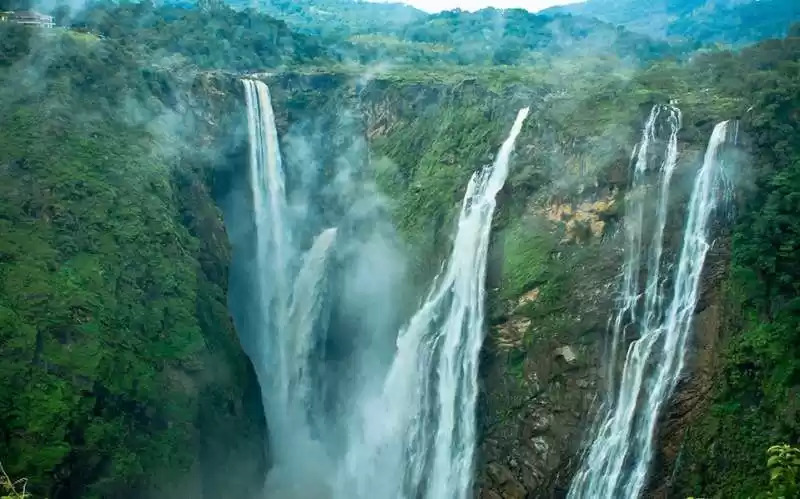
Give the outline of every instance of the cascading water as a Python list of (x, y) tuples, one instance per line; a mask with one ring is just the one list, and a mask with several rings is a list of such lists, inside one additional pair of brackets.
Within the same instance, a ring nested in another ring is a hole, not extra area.
[(291, 230), (299, 222), (292, 219), (292, 212), (287, 205), (285, 184), (277, 132), (268, 87), (261, 81), (245, 79), (243, 83), (246, 97), (249, 138), (250, 164), (249, 186), (252, 202), (255, 247), (254, 270), (257, 315), (252, 351), (247, 351), (253, 360), (262, 390), (266, 415), (270, 430), (271, 456), (279, 467), (287, 454), (307, 452), (312, 439), (312, 410), (311, 395), (315, 381), (310, 375), (309, 363), (316, 345), (324, 341), (317, 333), (323, 331), (324, 289), (327, 259), (336, 239), (337, 229), (331, 228), (321, 231), (305, 254), (297, 246)]
[(291, 336), (286, 338), (289, 361), (292, 371), (287, 379), (289, 388), (300, 407), (308, 407), (312, 405), (311, 392), (313, 381), (310, 375), (311, 367), (309, 363), (315, 344), (325, 341), (314, 332), (318, 330), (325, 331), (325, 325), (320, 322), (323, 314), (326, 271), (326, 265), (330, 250), (336, 240), (337, 228), (330, 228), (325, 230), (316, 237), (311, 247), (303, 257), (301, 266), (294, 283), (291, 303), (288, 314)]
[[(604, 415), (595, 438), (572, 484), (568, 498), (639, 497), (645, 485), (649, 464), (652, 456), (655, 425), (662, 406), (672, 394), (684, 364), (685, 349), (698, 296), (700, 278), (709, 246), (709, 223), (719, 204), (732, 198), (720, 152), (727, 135), (728, 121), (716, 125), (709, 141), (703, 164), (696, 177), (689, 205), (682, 246), (674, 279), (671, 299), (666, 310), (662, 310), (663, 292), (661, 273), (661, 260), (670, 180), (677, 156), (677, 128), (680, 122), (678, 109), (657, 107), (650, 115), (640, 143), (631, 190), (626, 200), (627, 252), (622, 287), (622, 302), (613, 322), (612, 341), (620, 343), (624, 340), (624, 328), (629, 325), (636, 328), (641, 336), (629, 346), (614, 405)], [(641, 261), (646, 193), (643, 173), (647, 168), (647, 149), (653, 140), (658, 115), (668, 111), (671, 130), (664, 162), (659, 170), (658, 180), (660, 188), (655, 207), (656, 220), (647, 259), (647, 276), (642, 301), (637, 278)]]
[(666, 205), (672, 176), (677, 160), (677, 134), (681, 125), (681, 114), (679, 109), (673, 106), (654, 106), (645, 125), (640, 142), (634, 152), (636, 161), (633, 167), (633, 180), (625, 201), (626, 218), (625, 223), (626, 245), (625, 249), (627, 258), (624, 264), (620, 304), (612, 322), (612, 334), (607, 374), (607, 386), (612, 391), (616, 385), (615, 378), (616, 360), (618, 356), (618, 349), (623, 340), (625, 327), (636, 322), (636, 309), (639, 296), (639, 279), (643, 238), (643, 229), (645, 222), (645, 209), (652, 186), (652, 179), (648, 170), (648, 161), (652, 143), (656, 140), (655, 136), (657, 121), (662, 114), (666, 114), (670, 132), (665, 159), (659, 168), (656, 183), (660, 188), (658, 195), (658, 219), (647, 264), (653, 271), (649, 276), (646, 287), (646, 305), (645, 316), (651, 321), (656, 312), (662, 247), (662, 239), (666, 218)]
[[(364, 209), (356, 209), (347, 230), (325, 229), (324, 209), (307, 209), (314, 196), (325, 181), (308, 182), (316, 173), (291, 171), (299, 182), (285, 183), (269, 91), (263, 82), (245, 79), (250, 147), (249, 184), (253, 225), (250, 239), (254, 242), (254, 268), (247, 267), (247, 279), (256, 296), (244, 296), (257, 310), (257, 320), (247, 320), (249, 353), (259, 377), (270, 434), (270, 455), (274, 464), (267, 481), (267, 493), (292, 498), (324, 497), (353, 498), (463, 499), (471, 495), (479, 354), (483, 338), (486, 264), (495, 199), (508, 175), (510, 155), (529, 111), (521, 109), (493, 165), (476, 172), (468, 184), (460, 215), (452, 253), (420, 308), (399, 333), (390, 369), (376, 369), (370, 358), (375, 338), (353, 337), (353, 312), (364, 308), (329, 291), (335, 286), (359, 281), (380, 259), (374, 259), (373, 248), (389, 248), (372, 234), (355, 245)], [(327, 184), (326, 203), (346, 203), (351, 188), (336, 190), (336, 182)], [(342, 344), (358, 345), (344, 357), (355, 369), (343, 371)], [(333, 246), (342, 248), (336, 252), (336, 282), (329, 282)], [(303, 235), (318, 234), (306, 251), (301, 251)], [(384, 305), (376, 298), (369, 306), (382, 310)], [(375, 336), (389, 331), (369, 331)]]
[[(285, 288), (288, 281), (287, 271), (288, 259), (286, 253), (289, 236), (284, 229), (288, 212), (285, 202), (285, 188), (280, 153), (269, 91), (265, 83), (255, 80), (243, 80), (247, 109), (249, 141), (249, 185), (252, 202), (255, 242), (255, 271), (259, 281), (255, 287), (260, 312), (257, 327), (264, 332), (277, 327), (285, 321), (286, 306), (284, 294), (275, 292), (275, 288)], [(268, 334), (259, 334), (254, 342), (256, 351), (249, 354), (257, 360), (253, 363), (261, 376), (265, 364), (270, 361), (275, 362), (281, 377), (286, 378), (284, 356), (277, 353), (277, 341)], [(273, 377), (259, 376), (263, 392), (276, 390), (282, 400), (276, 404), (265, 401), (265, 405), (285, 405), (286, 391), (281, 389), (282, 383)], [(268, 285), (267, 280), (274, 281), (275, 285)]]
[(338, 497), (359, 498), (381, 497), (425, 499), (465, 498), (470, 496), (475, 442), (475, 409), (477, 394), (478, 359), (484, 333), (484, 310), (486, 263), (491, 225), (497, 194), (505, 182), (515, 141), (528, 114), (528, 107), (519, 111), (516, 120), (493, 165), (475, 173), (468, 185), (459, 218), (457, 231), (451, 254), (442, 272), (437, 276), (425, 301), (398, 337), (397, 352), (380, 394), (365, 403), (354, 425), (359, 431), (346, 456), (345, 467), (338, 485)]

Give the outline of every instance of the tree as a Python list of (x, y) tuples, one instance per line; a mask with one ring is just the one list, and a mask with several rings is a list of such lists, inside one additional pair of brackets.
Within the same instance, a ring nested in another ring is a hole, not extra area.
[(767, 464), (770, 474), (770, 490), (767, 497), (778, 499), (786, 499), (796, 497), (800, 494), (800, 488), (798, 482), (800, 478), (800, 449), (792, 447), (786, 444), (772, 446), (767, 450), (768, 458)]

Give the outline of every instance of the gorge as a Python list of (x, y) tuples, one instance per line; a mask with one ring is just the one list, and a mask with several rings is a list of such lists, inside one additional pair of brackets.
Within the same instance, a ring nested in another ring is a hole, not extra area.
[(696, 31), (698, 39), (739, 40), (740, 46), (697, 46), (576, 15), (494, 10), (427, 15), (401, 6), (326, 0), (327, 18), (313, 4), (250, 6), (212, 2), (91, 4), (82, 10), (52, 12), (62, 27), (48, 32), (0, 22), (0, 464), (0, 495), (44, 497), (497, 498), (580, 497), (793, 497), (793, 449), (798, 448), (798, 355), (795, 323), (798, 163), (800, 156), (800, 30), (759, 31), (712, 21), (702, 9), (762, 9), (732, 5), (672, 11), (671, 30)]

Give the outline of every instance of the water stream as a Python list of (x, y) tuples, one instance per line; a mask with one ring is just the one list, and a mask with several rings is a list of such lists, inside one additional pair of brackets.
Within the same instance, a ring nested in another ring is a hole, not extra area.
[[(699, 286), (706, 255), (711, 244), (709, 226), (714, 214), (732, 195), (720, 153), (726, 140), (729, 125), (727, 121), (716, 125), (709, 140), (703, 163), (696, 176), (688, 206), (680, 253), (672, 277), (671, 294), (665, 291), (662, 257), (671, 177), (676, 165), (677, 151), (677, 134), (680, 124), (680, 113), (675, 107), (656, 106), (647, 122), (640, 142), (630, 191), (626, 199), (626, 226), (627, 242), (620, 305), (612, 324), (613, 353), (625, 342), (626, 328), (634, 328), (639, 338), (629, 344), (622, 373), (610, 406), (603, 413), (597, 433), (571, 486), (568, 497), (593, 499), (604, 497), (636, 498), (642, 494), (653, 453), (655, 426), (662, 409), (672, 393), (684, 366), (686, 347), (699, 294)], [(648, 149), (653, 143), (658, 117), (665, 114), (670, 131), (663, 160), (654, 176), (650, 171)], [(643, 289), (637, 279), (644, 261), (646, 277)], [(651, 243), (643, 244), (646, 229), (652, 230)]]
[[(476, 429), (475, 424), (479, 355), (485, 331), (485, 279), (490, 233), (497, 195), (508, 177), (510, 156), (529, 110), (521, 109), (493, 164), (475, 173), (466, 187), (451, 254), (419, 309), (396, 336), (396, 348), (389, 368), (349, 369), (363, 374), (351, 380), (347, 392), (325, 391), (324, 386), (342, 374), (344, 363), (369, 365), (369, 347), (377, 338), (358, 337), (355, 331), (337, 331), (342, 341), (356, 346), (335, 360), (319, 354), (329, 343), (329, 317), (359, 321), (330, 279), (332, 253), (351, 243), (338, 228), (321, 228), (307, 249), (302, 249), (300, 228), (319, 227), (319, 221), (308, 218), (310, 213), (325, 213), (325, 206), (299, 210), (290, 209), (269, 89), (262, 81), (245, 79), (250, 155), (249, 182), (255, 251), (254, 268), (249, 268), (255, 289), (258, 320), (252, 330), (249, 352), (259, 378), (270, 436), (271, 478), (267, 483), (267, 492), (293, 498), (332, 497), (347, 499), (388, 498), (463, 499), (471, 496)], [(337, 285), (366, 270), (339, 264)], [(368, 261), (372, 252), (354, 253), (354, 262)], [(303, 192), (302, 198), (318, 202), (312, 192)], [(369, 244), (360, 248), (380, 248)]]

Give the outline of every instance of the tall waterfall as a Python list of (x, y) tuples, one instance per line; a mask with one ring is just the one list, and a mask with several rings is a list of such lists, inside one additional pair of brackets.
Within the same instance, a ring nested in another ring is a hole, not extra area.
[(255, 249), (253, 274), (257, 318), (251, 351), (247, 352), (253, 360), (262, 390), (266, 415), (270, 430), (271, 454), (277, 465), (281, 465), (287, 454), (307, 452), (312, 438), (313, 404), (311, 399), (315, 381), (310, 374), (309, 366), (316, 346), (325, 340), (317, 332), (325, 329), (322, 321), (327, 257), (336, 241), (336, 228), (325, 229), (316, 237), (305, 253), (298, 245), (291, 229), (300, 221), (292, 219), (292, 212), (287, 205), (285, 182), (274, 116), (268, 87), (261, 81), (245, 79), (243, 83), (245, 91), (249, 137), (249, 186), (252, 203)]
[[(601, 422), (596, 436), (569, 491), (569, 498), (639, 497), (644, 487), (653, 450), (655, 425), (662, 407), (672, 394), (684, 364), (685, 349), (698, 296), (700, 279), (709, 244), (709, 223), (713, 213), (732, 196), (720, 152), (727, 138), (728, 121), (716, 125), (710, 138), (702, 166), (696, 176), (688, 208), (681, 250), (673, 278), (671, 296), (665, 311), (663, 305), (665, 298), (661, 265), (670, 181), (677, 159), (677, 132), (680, 125), (680, 113), (675, 107), (656, 106), (651, 113), (639, 144), (631, 189), (626, 199), (626, 260), (623, 272), (621, 303), (612, 323), (612, 363), (618, 344), (624, 343), (625, 327), (632, 327), (638, 331), (640, 337), (629, 346), (615, 399)], [(659, 168), (655, 185), (648, 181), (648, 148), (653, 144), (658, 117), (666, 113), (670, 131), (664, 159)], [(653, 234), (646, 256), (646, 280), (642, 292), (638, 279), (643, 258), (644, 226), (652, 227)], [(655, 210), (653, 224), (644, 223), (648, 208)], [(648, 196), (653, 189), (657, 189), (657, 196)]]
[(484, 334), (484, 309), (486, 264), (491, 225), (497, 194), (503, 186), (509, 171), (509, 159), (529, 109), (525, 108), (519, 111), (510, 133), (493, 164), (474, 174), (468, 185), (460, 213), (452, 251), (442, 271), (435, 279), (425, 301), (398, 336), (396, 354), (381, 392), (374, 398), (365, 402), (360, 418), (354, 425), (360, 432), (346, 457), (345, 468), (339, 487), (339, 496), (363, 498), (377, 497), (442, 499), (471, 497), (471, 489), (475, 440), (475, 410), (477, 394), (478, 358)]
[[(521, 109), (494, 163), (475, 173), (467, 186), (451, 254), (420, 307), (398, 334), (397, 324), (386, 330), (355, 331), (363, 324), (380, 324), (368, 309), (385, 312), (391, 296), (372, 286), (376, 272), (387, 272), (375, 250), (391, 249), (364, 217), (363, 204), (354, 208), (352, 219), (341, 218), (357, 189), (346, 174), (331, 182), (310, 172), (293, 172), (285, 182), (269, 90), (263, 82), (244, 79), (250, 146), (249, 196), (252, 201), (252, 237), (254, 257), (245, 268), (254, 296), (244, 297), (257, 308), (257, 320), (248, 319), (250, 341), (245, 342), (259, 377), (270, 436), (270, 455), (274, 465), (267, 479), (267, 494), (293, 499), (315, 497), (356, 498), (461, 499), (470, 498), (476, 433), (475, 422), (479, 355), (485, 328), (485, 281), (490, 232), (497, 196), (508, 176), (510, 155), (529, 111)], [(361, 296), (353, 285), (381, 293), (383, 298), (364, 294), (368, 307), (349, 299), (350, 294)], [(389, 366), (375, 366), (375, 353), (392, 359)], [(379, 338), (394, 339), (396, 344), (387, 344)], [(308, 207), (322, 198), (325, 205)], [(301, 197), (304, 206), (293, 205)], [(378, 281), (391, 286), (391, 279)], [(332, 229), (329, 217), (336, 218)]]
[(616, 386), (615, 372), (619, 346), (623, 339), (625, 327), (637, 322), (636, 311), (639, 295), (639, 280), (645, 220), (645, 206), (648, 202), (654, 184), (651, 173), (648, 169), (652, 143), (656, 140), (656, 127), (658, 119), (665, 113), (670, 130), (665, 157), (657, 171), (654, 188), (658, 189), (656, 210), (657, 217), (647, 262), (649, 272), (645, 292), (645, 321), (652, 322), (655, 318), (659, 297), (659, 287), (660, 265), (663, 246), (662, 242), (666, 219), (666, 211), (670, 184), (677, 160), (677, 135), (681, 125), (681, 111), (675, 107), (654, 106), (645, 125), (640, 142), (634, 152), (635, 161), (631, 186), (625, 200), (625, 226), (626, 244), (625, 249), (627, 258), (624, 264), (619, 307), (612, 321), (612, 335), (607, 373), (607, 386), (611, 389)]

